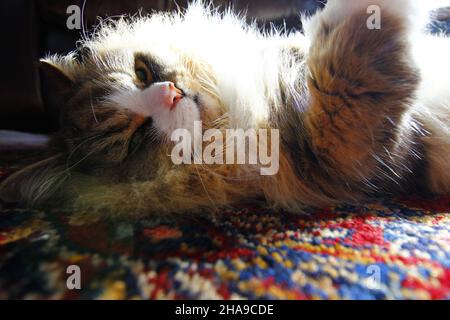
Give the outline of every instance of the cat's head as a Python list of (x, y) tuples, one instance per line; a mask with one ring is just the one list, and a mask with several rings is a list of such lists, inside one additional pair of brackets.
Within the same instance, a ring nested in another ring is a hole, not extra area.
[[(171, 135), (175, 129), (187, 129), (192, 131), (195, 121), (202, 121), (206, 123), (216, 120), (221, 114), (221, 103), (212, 93), (214, 83), (204, 64), (195, 65), (195, 61), (188, 56), (173, 52), (171, 57), (154, 54), (151, 49), (131, 48), (126, 47), (102, 50), (83, 49), (82, 57), (76, 58), (72, 55), (64, 57), (53, 56), (41, 61), (42, 70), (54, 84), (55, 89), (54, 94), (60, 96), (53, 99), (60, 111), (61, 127), (58, 139), (75, 160), (85, 156), (84, 163), (94, 162), (98, 164), (122, 164), (135, 154), (145, 151), (166, 152), (171, 145)], [(203, 80), (205, 75), (209, 77), (208, 83)]]
[[(155, 170), (171, 165), (170, 150), (174, 143), (170, 139), (173, 131), (180, 128), (191, 130), (195, 121), (202, 121), (206, 127), (224, 115), (223, 107), (215, 88), (215, 77), (209, 65), (176, 38), (174, 30), (176, 23), (159, 18), (141, 20), (130, 24), (124, 20), (111, 26), (103, 26), (104, 30), (96, 34), (89, 40), (82, 42), (78, 50), (66, 56), (50, 56), (40, 61), (43, 79), (50, 89), (49, 96), (44, 97), (48, 104), (60, 111), (60, 131), (55, 135), (58, 148), (58, 156), (23, 170), (3, 183), (3, 198), (37, 203), (49, 197), (58, 186), (58, 177), (64, 177), (68, 171), (77, 170), (114, 175), (118, 178), (149, 178)], [(148, 37), (142, 37), (144, 29)]]

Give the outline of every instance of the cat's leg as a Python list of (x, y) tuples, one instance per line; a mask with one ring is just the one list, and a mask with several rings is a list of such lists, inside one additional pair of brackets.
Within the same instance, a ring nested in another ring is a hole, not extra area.
[(428, 101), (417, 110), (417, 117), (428, 133), (423, 136), (422, 140), (426, 157), (425, 180), (427, 185), (427, 189), (434, 194), (446, 195), (450, 194), (450, 101), (448, 93), (444, 91), (437, 101)]
[[(303, 119), (309, 136), (309, 144), (319, 164), (314, 175), (323, 178), (322, 189), (330, 180), (336, 184), (328, 189), (334, 189), (339, 185), (349, 191), (360, 191), (367, 192), (381, 188), (383, 183), (397, 185), (413, 168), (413, 159), (420, 150), (414, 150), (414, 123), (408, 115), (420, 80), (419, 73), (410, 56), (410, 17), (413, 13), (411, 1), (401, 0), (391, 1), (385, 0), (330, 0), (324, 10), (313, 17), (306, 26), (307, 34), (311, 40), (307, 63), (308, 67), (308, 87), (310, 94), (310, 106)], [(367, 9), (374, 4), (381, 15), (380, 28), (368, 27), (368, 20), (373, 12)]]

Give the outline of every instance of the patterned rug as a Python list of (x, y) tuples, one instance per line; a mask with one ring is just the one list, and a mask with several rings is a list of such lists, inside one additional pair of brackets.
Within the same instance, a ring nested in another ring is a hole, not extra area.
[[(0, 299), (304, 299), (450, 299), (450, 197), (435, 199), (413, 199), (383, 200), (357, 207), (351, 206), (313, 210), (310, 215), (293, 215), (271, 211), (260, 206), (250, 205), (228, 210), (215, 217), (202, 217), (181, 221), (142, 221), (138, 223), (90, 221), (62, 213), (28, 210), (1, 205), (0, 218)], [(11, 154), (0, 161), (0, 176), (5, 176), (19, 167), (15, 160), (24, 156)], [(81, 289), (68, 290), (67, 284), (71, 265), (79, 266)]]

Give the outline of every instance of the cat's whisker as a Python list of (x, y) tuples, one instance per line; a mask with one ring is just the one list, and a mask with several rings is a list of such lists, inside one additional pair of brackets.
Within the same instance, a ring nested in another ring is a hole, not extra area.
[(99, 122), (96, 116), (96, 115), (92, 99), (92, 88), (89, 88), (90, 104), (94, 119), (97, 124), (99, 124)]
[(66, 166), (67, 170), (68, 170), (74, 166), (70, 166), (69, 163), (72, 157), (79, 148), (86, 143), (100, 137), (101, 135), (102, 134), (98, 134), (93, 136), (92, 136), (85, 139), (74, 148), (71, 151), (68, 156), (66, 160)]
[(212, 198), (205, 185), (202, 177), (197, 167), (198, 166), (194, 164), (195, 169), (198, 177), (202, 186), (202, 187), (211, 203), (216, 210), (218, 209), (215, 202)]
[(86, 4), (87, 0), (84, 0), (82, 5), (81, 12), (81, 18), (82, 34), (83, 37), (87, 42), (88, 38), (86, 28), (85, 21), (84, 16), (85, 18), (85, 12)]
[(82, 158), (78, 161), (69, 167), (68, 166), (65, 170), (65, 172), (69, 172), (70, 170), (74, 168), (79, 164), (85, 160), (90, 156), (95, 153), (95, 150), (93, 150), (88, 153)]

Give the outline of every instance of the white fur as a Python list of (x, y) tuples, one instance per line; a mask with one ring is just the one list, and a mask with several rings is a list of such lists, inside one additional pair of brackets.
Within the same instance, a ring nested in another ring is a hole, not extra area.
[(450, 192), (450, 76), (450, 63), (448, 60), (450, 56), (450, 39), (444, 37), (423, 35), (413, 45), (415, 59), (421, 71), (422, 79), (421, 85), (418, 91), (418, 100), (415, 110), (416, 116), (424, 125), (430, 134), (424, 138), (424, 142), (427, 149), (428, 176), (432, 190), (437, 193), (446, 193)]
[(139, 90), (129, 80), (129, 87), (121, 90), (109, 96), (108, 100), (115, 105), (132, 111), (137, 114), (147, 117), (152, 117), (154, 126), (169, 139), (174, 130), (179, 129), (187, 129), (193, 132), (193, 123), (200, 120), (200, 113), (198, 107), (191, 98), (185, 97), (178, 103), (176, 107), (171, 110), (165, 105), (160, 88), (158, 83), (144, 90)]

